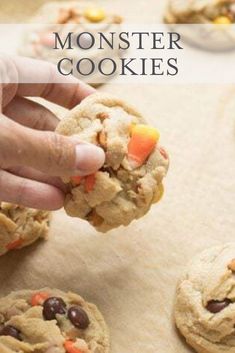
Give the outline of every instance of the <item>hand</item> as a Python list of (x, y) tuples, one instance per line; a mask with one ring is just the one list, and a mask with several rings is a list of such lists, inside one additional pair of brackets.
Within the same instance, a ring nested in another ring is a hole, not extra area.
[[(83, 143), (75, 137), (65, 137), (54, 132), (59, 119), (49, 110), (42, 105), (25, 98), (31, 96), (37, 96), (70, 109), (77, 105), (81, 100), (96, 90), (74, 78), (68, 77), (65, 83), (48, 83), (48, 77), (53, 77), (53, 82), (55, 82), (58, 74), (54, 66), (45, 62), (24, 58), (8, 58), (0, 57), (0, 82), (5, 82), (7, 76), (11, 76), (11, 82), (17, 83), (0, 84), (0, 200), (35, 208), (51, 210), (61, 208), (64, 200), (65, 185), (61, 181), (60, 176), (85, 175), (90, 174), (98, 170), (104, 163), (104, 151), (95, 145)], [(30, 84), (24, 83), (28, 76), (35, 82), (44, 82)]]

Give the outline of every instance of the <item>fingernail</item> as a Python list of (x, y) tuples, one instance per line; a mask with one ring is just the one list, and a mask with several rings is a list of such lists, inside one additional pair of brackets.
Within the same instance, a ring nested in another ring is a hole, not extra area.
[(105, 155), (103, 149), (92, 144), (80, 144), (76, 146), (76, 168), (79, 174), (81, 175), (85, 175), (93, 173), (99, 169), (101, 168), (104, 163), (105, 159)]

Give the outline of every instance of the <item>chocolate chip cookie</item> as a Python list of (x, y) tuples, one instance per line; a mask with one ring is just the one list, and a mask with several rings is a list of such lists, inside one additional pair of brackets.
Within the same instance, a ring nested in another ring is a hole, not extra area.
[(142, 115), (133, 108), (118, 98), (104, 94), (94, 94), (85, 99), (82, 103), (69, 112), (67, 116), (60, 122), (57, 128), (58, 133), (66, 135), (75, 135), (83, 141), (98, 145), (104, 149), (106, 156), (105, 164), (96, 174), (85, 177), (75, 176), (70, 179), (65, 178), (64, 182), (68, 183), (69, 189), (64, 206), (68, 215), (88, 220), (98, 231), (104, 232), (122, 225), (127, 225), (132, 221), (146, 215), (152, 204), (159, 201), (163, 194), (163, 186), (162, 181), (168, 171), (169, 158), (167, 153), (159, 143), (159, 132), (154, 128), (146, 124)]
[(34, 242), (40, 238), (47, 238), (49, 229), (50, 216), (50, 212), (46, 211), (32, 209), (4, 202), (0, 203), (0, 255), (4, 254), (8, 251), (14, 249), (19, 249), (25, 246), (27, 246)]
[(0, 299), (0, 349), (1, 353), (92, 353), (109, 353), (109, 339), (107, 327), (101, 314), (95, 305), (86, 302), (83, 298), (76, 294), (70, 292), (66, 293), (56, 289), (45, 288), (37, 291), (25, 290), (13, 292), (7, 296)]
[[(209, 50), (226, 50), (235, 48), (235, 32), (233, 24), (235, 24), (235, 0), (169, 0), (164, 19), (166, 23), (173, 25), (171, 27), (178, 31), (184, 39), (197, 46)], [(175, 24), (206, 24), (212, 26), (175, 26)]]
[(235, 341), (234, 337), (235, 329), (235, 243), (229, 243), (224, 245), (214, 247), (203, 252), (194, 259), (187, 267), (178, 285), (176, 296), (175, 311), (175, 318), (177, 326), (188, 342), (198, 353), (223, 353), (227, 352), (231, 353), (235, 352)]

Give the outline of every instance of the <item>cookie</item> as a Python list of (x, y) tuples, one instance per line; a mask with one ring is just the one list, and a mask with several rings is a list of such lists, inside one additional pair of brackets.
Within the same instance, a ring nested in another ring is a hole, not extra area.
[[(235, 24), (235, 0), (169, 0), (164, 19), (167, 24), (172, 24), (172, 28), (180, 33), (182, 37), (190, 43), (202, 48), (209, 50), (226, 50), (235, 48), (235, 33), (233, 24)], [(174, 26), (176, 24), (211, 24), (211, 26)]]
[(69, 112), (67, 116), (60, 122), (57, 128), (57, 132), (64, 135), (76, 135), (83, 141), (98, 145), (104, 149), (106, 156), (105, 164), (96, 174), (83, 178), (79, 177), (65, 178), (64, 180), (69, 186), (69, 192), (66, 197), (64, 206), (68, 215), (88, 220), (98, 231), (104, 232), (122, 225), (127, 225), (132, 221), (145, 215), (153, 203), (159, 201), (163, 193), (163, 186), (162, 181), (167, 172), (169, 161), (168, 155), (158, 142), (159, 134), (156, 129), (147, 125), (142, 115), (133, 108), (118, 98), (105, 94), (93, 94), (85, 99), (82, 103)]
[(220, 24), (230, 24), (235, 23), (235, 0), (174, 0), (170, 0), (166, 17), (166, 21), (172, 23), (179, 23), (186, 24), (184, 23), (197, 24), (211, 23)]
[[(107, 34), (118, 31), (123, 20), (121, 17), (106, 10), (94, 4), (80, 1), (67, 1), (65, 2), (50, 2), (43, 5), (35, 16), (31, 20), (32, 24), (24, 35), (19, 51), (22, 55), (45, 60), (57, 64), (62, 59), (67, 58), (61, 62), (61, 72), (70, 72), (72, 67), (76, 67), (78, 58), (87, 58), (79, 66), (82, 73), (90, 73), (89, 75), (80, 75), (78, 70), (73, 69), (73, 74), (84, 81), (89, 79), (89, 83), (100, 83), (100, 76), (96, 70), (90, 74), (91, 67), (91, 61), (97, 66), (102, 59), (108, 57), (114, 59), (120, 57), (120, 50), (117, 48), (111, 49), (106, 45), (103, 50), (99, 50), (96, 46), (92, 46), (92, 35), (94, 39), (94, 43), (99, 43), (98, 31), (105, 35)], [(60, 47), (57, 50), (53, 49), (55, 45), (55, 37), (53, 32), (57, 32), (63, 42), (69, 33), (73, 33), (71, 43), (71, 49), (66, 45), (64, 49)], [(111, 66), (110, 62), (106, 60), (102, 67), (103, 72), (112, 72), (113, 67)], [(79, 34), (79, 41), (77, 38)]]
[(109, 353), (109, 337), (107, 327), (101, 314), (95, 305), (87, 302), (83, 298), (76, 294), (70, 292), (66, 293), (56, 289), (45, 288), (37, 291), (25, 290), (13, 292), (7, 296), (0, 299), (0, 349), (1, 353), (34, 353)]
[(175, 309), (175, 318), (177, 326), (188, 342), (198, 353), (235, 353), (235, 338), (234, 340), (235, 327), (235, 243), (229, 243), (224, 245), (214, 247), (203, 252), (194, 258), (192, 262), (188, 265), (183, 276), (178, 285), (176, 296)]
[(50, 212), (46, 211), (32, 209), (4, 202), (0, 203), (0, 255), (4, 254), (8, 251), (14, 249), (19, 249), (23, 247), (27, 246), (34, 242), (40, 238), (47, 238), (49, 229)]

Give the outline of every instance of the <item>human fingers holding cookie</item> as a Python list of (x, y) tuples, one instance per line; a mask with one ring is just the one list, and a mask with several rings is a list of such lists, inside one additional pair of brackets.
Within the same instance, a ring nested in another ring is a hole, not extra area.
[[(71, 108), (78, 104), (85, 97), (93, 93), (94, 89), (71, 77), (64, 80), (64, 83), (56, 83), (58, 73), (55, 67), (49, 63), (23, 58), (8, 58), (0, 57), (1, 71), (1, 82), (5, 82), (1, 85), (0, 94), (1, 108), (0, 119), (0, 200), (21, 204), (28, 207), (52, 210), (63, 206), (64, 198), (64, 187), (59, 177), (63, 175), (87, 175), (99, 169), (104, 162), (104, 153), (102, 149), (94, 145), (82, 142), (75, 137), (68, 137), (60, 135), (54, 132), (59, 119), (49, 110), (43, 106), (26, 98), (30, 96), (38, 96), (67, 108)], [(29, 82), (29, 77), (31, 84), (21, 82)], [(56, 82), (52, 84), (48, 82)]]

